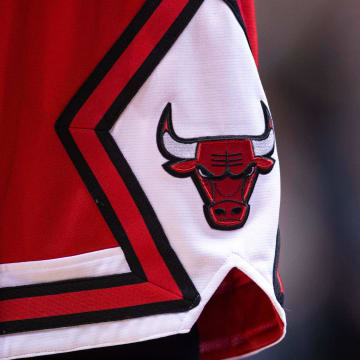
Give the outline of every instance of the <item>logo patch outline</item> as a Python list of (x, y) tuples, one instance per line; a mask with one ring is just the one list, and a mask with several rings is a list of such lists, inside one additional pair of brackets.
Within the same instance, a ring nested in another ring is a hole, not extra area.
[[(205, 217), (210, 227), (219, 230), (234, 230), (245, 226), (251, 208), (249, 202), (259, 174), (264, 175), (268, 174), (273, 168), (275, 161), (271, 156), (274, 152), (275, 140), (272, 117), (265, 103), (260, 101), (264, 116), (265, 129), (262, 135), (242, 135), (212, 136), (182, 139), (175, 132), (172, 121), (172, 108), (170, 102), (165, 106), (159, 121), (157, 131), (157, 143), (159, 151), (168, 161), (162, 166), (170, 175), (180, 178), (190, 177), (197, 188), (204, 203), (203, 209)], [(220, 188), (220, 183), (225, 181), (227, 181), (227, 186)], [(238, 149), (238, 151), (231, 151), (231, 149)], [(205, 161), (207, 166), (203, 166)], [(224, 171), (220, 171), (221, 167)]]

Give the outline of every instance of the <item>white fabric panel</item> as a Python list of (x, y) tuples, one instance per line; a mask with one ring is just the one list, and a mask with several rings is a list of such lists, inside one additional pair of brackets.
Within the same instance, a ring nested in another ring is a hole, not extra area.
[(4, 287), (25, 285), (63, 280), (86, 277), (91, 277), (118, 274), (130, 272), (130, 269), (128, 265), (123, 252), (121, 248), (117, 247), (73, 256), (48, 260), (24, 262), (4, 264), (0, 264), (0, 288)]
[(264, 120), (260, 100), (267, 102), (246, 38), (234, 15), (223, 0), (206, 0), (188, 26), (125, 110), (112, 130), (112, 134), (148, 197), (168, 237), (171, 244), (201, 295), (201, 304), (187, 313), (166, 314), (113, 322), (15, 334), (0, 338), (0, 358), (9, 359), (135, 342), (189, 331), (208, 301), (231, 268), (237, 267), (254, 280), (269, 297), (285, 325), (285, 313), (275, 297), (272, 281), (272, 276), (279, 208), (280, 191), (279, 170), (276, 148), (273, 156), (276, 161), (274, 168), (269, 174), (259, 176), (250, 201), (250, 213), (244, 228), (231, 231), (213, 230), (208, 224), (203, 213), (203, 203), (197, 190), (190, 178), (177, 178), (168, 174), (161, 166), (167, 161), (159, 152), (156, 142), (156, 130), (161, 113), (168, 102), (172, 103), (172, 118), (176, 133), (183, 138), (225, 135), (258, 135), (264, 132)]
[[(167, 161), (160, 153), (156, 141), (156, 130), (162, 112), (168, 102), (172, 103), (172, 121), (176, 134), (183, 138), (226, 135), (261, 135), (264, 131), (264, 116), (260, 101), (267, 102), (245, 35), (230, 9), (222, 0), (211, 0), (205, 2), (193, 20), (126, 109), (112, 130), (112, 135), (126, 158), (155, 210), (171, 244), (199, 291), (204, 289), (227, 258), (235, 253), (258, 270), (267, 283), (272, 285), (273, 262), (278, 220), (280, 190), (278, 160), (270, 174), (259, 176), (250, 201), (250, 211), (248, 219), (243, 228), (231, 231), (214, 230), (208, 225), (203, 212), (203, 202), (197, 189), (190, 178), (177, 178), (168, 174), (161, 166)], [(273, 157), (277, 159), (276, 150)]]

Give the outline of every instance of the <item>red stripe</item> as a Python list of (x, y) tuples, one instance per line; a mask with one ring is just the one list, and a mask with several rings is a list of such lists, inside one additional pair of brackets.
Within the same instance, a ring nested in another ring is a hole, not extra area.
[(173, 300), (177, 300), (182, 298), (149, 283), (143, 283), (141, 284), (129, 285), (112, 288), (91, 290), (76, 292), (27, 298), (22, 298), (2, 301), (1, 305), (0, 322), (28, 319), (71, 314), (112, 309)]
[(94, 128), (100, 121), (105, 113), (128, 82), (148, 56), (178, 16), (188, 2), (188, 0), (164, 0), (125, 51), (101, 82), (75, 117), (71, 125), (72, 127), (89, 128)]
[(240, 10), (242, 14), (247, 31), (249, 40), (254, 58), (257, 65), (258, 65), (258, 47), (257, 32), (255, 12), (255, 7), (254, 0), (237, 0)]
[(94, 130), (78, 129), (71, 128), (71, 133), (86, 160), (96, 176), (101, 187), (106, 194), (128, 237), (149, 281), (158, 284), (159, 286), (179, 295), (181, 292), (167, 268), (156, 247), (142, 216), (121, 177), (120, 177), (100, 142)]
[(277, 276), (280, 286), (281, 293), (284, 293), (284, 289), (281, 276), (280, 277), (279, 269), (277, 269)]

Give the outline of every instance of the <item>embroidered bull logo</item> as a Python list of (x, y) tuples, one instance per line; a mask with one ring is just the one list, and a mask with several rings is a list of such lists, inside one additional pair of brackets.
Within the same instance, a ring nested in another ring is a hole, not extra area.
[(275, 140), (272, 119), (267, 106), (261, 100), (265, 123), (265, 130), (263, 134), (258, 136), (242, 136), (233, 135), (184, 139), (176, 135), (172, 123), (172, 114), (170, 102), (164, 109), (159, 122), (157, 135), (158, 147), (163, 156), (170, 160), (162, 166), (172, 175), (178, 177), (191, 177), (198, 189), (204, 202), (204, 214), (210, 226), (220, 230), (230, 230), (242, 227), (246, 222), (250, 209), (249, 200), (259, 174), (267, 174), (272, 170), (275, 160), (270, 157), (273, 152)]

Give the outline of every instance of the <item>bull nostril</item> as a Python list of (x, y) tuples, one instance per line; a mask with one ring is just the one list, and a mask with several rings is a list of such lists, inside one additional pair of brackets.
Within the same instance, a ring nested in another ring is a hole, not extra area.
[(216, 208), (214, 211), (215, 214), (219, 216), (223, 215), (227, 214), (226, 213), (225, 209), (221, 208)]
[(234, 207), (231, 212), (231, 213), (235, 215), (239, 215), (240, 214), (242, 210), (241, 207)]

